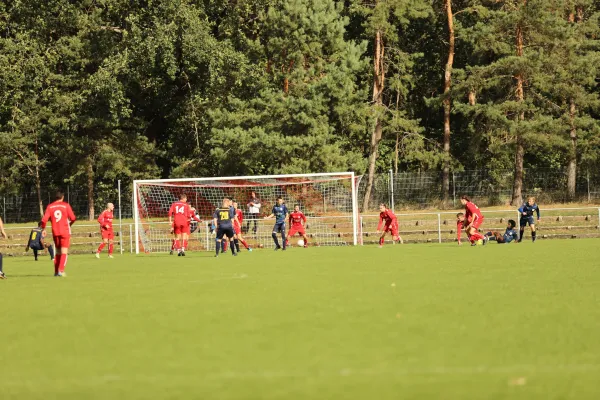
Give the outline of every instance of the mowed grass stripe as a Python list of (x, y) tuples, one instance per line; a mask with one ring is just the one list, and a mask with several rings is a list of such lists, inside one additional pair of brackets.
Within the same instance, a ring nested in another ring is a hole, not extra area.
[(120, 256), (112, 260), (81, 256), (70, 256), (66, 279), (53, 278), (49, 260), (5, 259), (8, 280), (0, 283), (3, 334), (0, 360), (4, 382), (0, 389), (0, 398), (216, 398), (220, 399), (337, 398), (521, 398), (525, 399), (598, 398), (600, 314), (599, 308), (600, 258), (597, 239), (484, 246), (424, 245), (291, 249), (284, 253), (262, 249), (233, 258), (228, 252), (216, 259), (209, 253), (190, 253), (186, 258), (162, 255)]

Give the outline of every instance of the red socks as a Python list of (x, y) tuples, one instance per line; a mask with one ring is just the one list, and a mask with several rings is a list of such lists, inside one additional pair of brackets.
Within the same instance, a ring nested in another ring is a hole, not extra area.
[(112, 255), (113, 253), (114, 248), (114, 244), (109, 244), (109, 255)]
[(379, 245), (383, 245), (384, 243), (384, 238), (380, 238), (379, 241)]
[(172, 239), (172, 245), (171, 250), (174, 250), (175, 248), (175, 244), (176, 240), (174, 239)]
[(188, 240), (183, 240), (183, 246), (182, 250), (185, 251), (187, 248), (188, 244)]
[(474, 232), (476, 233), (472, 234), (470, 239), (473, 241), (482, 240), (483, 240), (483, 236), (478, 232)]
[(56, 254), (54, 259), (54, 263), (55, 275), (58, 274), (59, 270), (60, 260), (62, 255), (58, 254)]
[(249, 247), (246, 241), (244, 240), (241, 241), (241, 242), (243, 246), (247, 249), (249, 249)]
[(175, 240), (175, 247), (176, 249), (180, 249), (180, 242), (179, 240)]
[(98, 248), (97, 251), (97, 253), (100, 253), (102, 251), (106, 244), (103, 241)]

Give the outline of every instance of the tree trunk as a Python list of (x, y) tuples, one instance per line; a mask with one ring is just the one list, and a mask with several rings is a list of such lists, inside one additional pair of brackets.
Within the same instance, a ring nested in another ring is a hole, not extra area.
[(41, 190), (41, 181), (39, 171), (39, 160), (38, 145), (38, 141), (36, 137), (35, 146), (35, 174), (36, 188), (38, 200), (38, 204), (40, 213), (40, 217), (43, 217), (44, 213), (43, 202), (42, 203)]
[(362, 208), (363, 212), (368, 209), (374, 178), (379, 143), (382, 137), (382, 122), (377, 108), (382, 105), (382, 97), (384, 86), (385, 75), (384, 66), (384, 48), (381, 30), (377, 30), (375, 41), (374, 68), (374, 75), (373, 94), (372, 98), (376, 116), (374, 129), (372, 133), (369, 158), (368, 178)]
[(471, 89), (468, 94), (468, 101), (471, 106), (473, 106), (475, 105), (477, 100), (476, 97), (476, 93), (474, 89)]
[[(524, 143), (520, 127), (517, 131), (514, 172), (513, 189), (511, 205), (519, 205), (522, 201), (523, 175), (523, 166), (525, 149), (524, 148)], [(520, 71), (516, 76), (517, 83), (516, 94), (517, 102), (522, 103), (524, 99), (523, 75)], [(516, 31), (516, 40), (517, 56), (522, 57), (523, 55), (523, 33), (521, 25), (518, 25)], [(517, 118), (519, 123), (525, 120), (524, 112), (519, 112)]]
[(568, 164), (567, 185), (567, 198), (569, 202), (575, 200), (576, 190), (577, 156), (577, 131), (575, 126), (576, 106), (574, 99), (570, 99), (569, 122), (570, 120), (570, 147)]
[(93, 159), (92, 155), (89, 155), (86, 160), (86, 166), (87, 186), (88, 190), (87, 197), (88, 195), (88, 200), (89, 220), (91, 221), (95, 219), (94, 200), (94, 178), (93, 163)]
[[(569, 101), (569, 111), (570, 133), (570, 149), (568, 158), (567, 175), (567, 201), (574, 201), (576, 194), (577, 157), (577, 132), (575, 124), (575, 118), (577, 109), (575, 101), (572, 97)], [(580, 6), (576, 8), (577, 18), (574, 12), (570, 12), (568, 19), (570, 23), (580, 22), (583, 18), (583, 11)]]
[(450, 159), (450, 137), (451, 133), (450, 126), (451, 100), (449, 93), (451, 86), (451, 81), (454, 57), (455, 43), (455, 38), (453, 22), (452, 4), (452, 0), (445, 0), (449, 38), (448, 59), (445, 67), (444, 82), (444, 91), (445, 97), (443, 102), (444, 114), (444, 123), (443, 146), (444, 155), (443, 176), (442, 188), (443, 190), (443, 200), (445, 205), (447, 205), (449, 200), (449, 181)]

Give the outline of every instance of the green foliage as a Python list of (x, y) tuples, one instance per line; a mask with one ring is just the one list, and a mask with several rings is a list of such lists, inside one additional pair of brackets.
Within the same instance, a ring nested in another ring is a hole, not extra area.
[[(439, 170), (441, 161), (443, 71), (447, 53), (446, 16), (442, 2), (427, 0), (318, 1), (314, 0), (241, 0), (236, 2), (185, 0), (134, 2), (126, 0), (78, 1), (0, 0), (0, 188), (13, 193), (33, 185), (36, 176), (49, 187), (63, 184), (88, 185), (90, 161), (94, 186), (103, 187), (118, 179), (348, 170), (365, 173), (375, 118), (382, 121), (383, 131), (376, 168), (380, 171), (394, 167), (397, 153), (399, 170)], [(599, 6), (595, 0), (453, 0), (456, 35), (451, 154), (453, 168), (511, 167), (517, 137), (525, 143), (525, 168), (563, 168), (574, 154), (569, 132), (577, 130), (576, 156), (578, 165), (590, 169), (600, 167)], [(386, 81), (381, 104), (372, 104), (374, 38), (377, 31), (383, 34)], [(521, 58), (515, 52), (515, 29), (524, 26), (525, 51)], [(524, 102), (515, 98), (516, 75), (524, 76)], [(477, 104), (467, 104), (467, 93), (475, 91)], [(575, 115), (571, 117), (571, 104), (576, 104)]]

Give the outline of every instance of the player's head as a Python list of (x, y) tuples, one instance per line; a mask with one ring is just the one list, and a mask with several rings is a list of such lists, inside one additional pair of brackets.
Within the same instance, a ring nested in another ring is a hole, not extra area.
[(469, 197), (467, 195), (463, 195), (460, 200), (462, 205), (466, 205), (467, 203), (471, 201)]
[(380, 211), (382, 212), (386, 211), (387, 207), (386, 204), (382, 203), (379, 206)]
[(516, 223), (515, 221), (511, 219), (512, 220), (508, 220), (508, 224), (507, 227), (511, 229), (514, 229), (516, 227)]
[(300, 211), (300, 207), (299, 205), (295, 205), (294, 210), (294, 211), (298, 212)]
[(463, 213), (457, 213), (456, 218), (457, 216), (457, 220), (462, 222), (462, 220), (463, 222), (465, 218)]
[(107, 203), (106, 208), (108, 209), (106, 210), (113, 211), (114, 209), (114, 204), (112, 203)]
[(281, 205), (282, 203), (283, 205), (283, 198), (281, 197), (277, 197), (277, 204)]
[(63, 201), (64, 199), (64, 192), (60, 190), (57, 190), (55, 194), (55, 200), (58, 201)]
[(42, 227), (42, 223), (40, 220), (38, 223), (38, 227)]
[(256, 197), (256, 194), (253, 190), (251, 193), (251, 197), (254, 198)]
[(229, 207), (229, 200), (226, 196), (224, 199), (223, 197), (222, 203), (222, 207)]
[(235, 201), (234, 200), (232, 204), (235, 210), (236, 209), (237, 211), (238, 207), (238, 203)]
[(183, 194), (180, 194), (179, 199), (180, 201), (185, 202), (187, 201), (187, 195), (185, 193), (181, 193)]
[(536, 201), (535, 197), (531, 196), (530, 198), (529, 196), (527, 201), (530, 206), (533, 206), (535, 203), (535, 199)]

